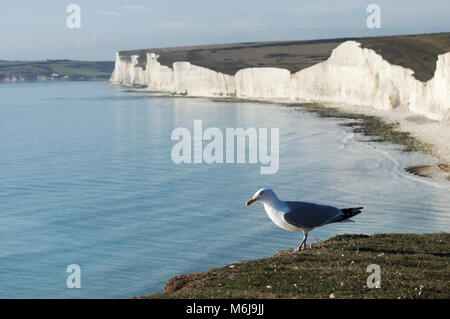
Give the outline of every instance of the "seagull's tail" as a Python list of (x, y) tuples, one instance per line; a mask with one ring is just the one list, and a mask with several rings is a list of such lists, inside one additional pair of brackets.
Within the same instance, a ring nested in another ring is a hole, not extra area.
[(357, 207), (355, 208), (348, 208), (340, 209), (342, 213), (341, 218), (338, 222), (341, 222), (346, 220), (356, 215), (361, 213), (361, 209), (363, 209), (363, 207)]

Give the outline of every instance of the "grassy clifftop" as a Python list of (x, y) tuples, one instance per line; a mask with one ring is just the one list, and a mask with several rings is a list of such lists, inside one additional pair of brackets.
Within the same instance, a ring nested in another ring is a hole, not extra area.
[(110, 76), (114, 68), (114, 62), (110, 61), (100, 61), (96, 62), (86, 61), (64, 60), (46, 60), (44, 61), (0, 61), (0, 82), (12, 82), (35, 81), (82, 80), (107, 80)]
[(380, 54), (391, 63), (410, 68), (415, 71), (415, 77), (422, 81), (427, 81), (433, 76), (438, 55), (450, 51), (450, 32), (433, 34), (373, 37), (359, 38), (346, 38), (303, 41), (261, 42), (211, 45), (133, 50), (120, 52), (121, 56), (139, 55), (139, 64), (144, 66), (146, 62), (146, 52), (154, 52), (160, 55), (159, 62), (164, 65), (171, 67), (174, 62), (181, 61), (187, 61), (193, 64), (231, 75), (243, 68), (254, 67), (271, 67), (284, 68), (294, 72), (298, 71), (327, 59), (335, 47), (348, 40), (354, 40), (360, 42), (363, 47), (371, 48)]
[[(169, 280), (163, 293), (143, 296), (139, 298), (450, 298), (450, 233), (435, 233), (431, 234), (379, 234), (371, 236), (365, 235), (338, 235), (322, 243), (314, 244), (309, 249), (300, 253), (293, 253), (289, 251), (282, 251), (272, 257), (230, 265), (195, 274), (180, 275)], [(381, 270), (381, 288), (366, 288), (367, 277), (371, 274), (365, 271), (370, 264), (378, 264)]]

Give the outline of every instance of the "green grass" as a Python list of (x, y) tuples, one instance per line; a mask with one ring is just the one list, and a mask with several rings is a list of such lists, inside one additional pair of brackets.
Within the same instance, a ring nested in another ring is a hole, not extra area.
[(0, 61), (0, 81), (9, 76), (22, 77), (24, 81), (35, 81), (39, 75), (49, 77), (53, 74), (58, 74), (57, 79), (62, 79), (66, 76), (65, 80), (103, 80), (109, 78), (114, 67), (114, 62), (108, 61), (94, 61), (56, 60), (47, 60), (43, 61)]
[[(194, 274), (180, 275), (169, 280), (164, 293), (143, 296), (139, 298), (330, 298), (331, 293), (336, 298), (450, 298), (450, 233), (435, 233), (433, 234), (379, 234), (371, 236), (365, 235), (339, 235), (319, 244), (314, 244), (306, 250), (299, 253), (284, 250), (272, 257), (239, 263)], [(381, 269), (381, 288), (368, 288), (366, 284), (369, 274), (366, 270), (369, 264), (378, 264)]]

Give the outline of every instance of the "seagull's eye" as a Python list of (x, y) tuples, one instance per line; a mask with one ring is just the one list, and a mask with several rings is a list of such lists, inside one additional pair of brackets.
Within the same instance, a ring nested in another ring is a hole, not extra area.
[(259, 196), (263, 195), (264, 192), (262, 190), (259, 195), (261, 195)]

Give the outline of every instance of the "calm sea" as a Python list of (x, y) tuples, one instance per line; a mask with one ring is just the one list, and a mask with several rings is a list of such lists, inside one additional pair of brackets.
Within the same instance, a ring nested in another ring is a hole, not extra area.
[[(401, 169), (408, 165), (429, 162), (432, 158), (423, 154), (402, 152), (400, 147), (385, 143), (374, 143), (341, 125), (347, 120), (321, 118), (298, 109), (265, 104), (229, 102), (214, 102), (208, 99), (152, 97), (144, 93), (129, 93), (101, 82), (68, 82), (60, 83), (0, 84), (0, 298), (124, 298), (161, 291), (169, 278), (182, 273), (197, 272), (231, 263), (273, 255), (279, 250), (297, 247), (302, 234), (283, 231), (271, 223), (260, 204), (245, 208), (245, 203), (259, 187), (272, 187), (281, 199), (311, 201), (343, 207), (365, 206), (363, 213), (354, 218), (355, 223), (333, 224), (314, 230), (310, 235), (311, 242), (325, 240), (336, 234), (349, 233), (412, 232), (416, 233), (450, 231), (450, 182), (410, 176)], [(187, 127), (192, 133), (194, 120), (203, 120), (203, 127), (230, 128), (280, 128), (280, 168), (276, 175), (260, 175), (260, 164), (174, 164), (171, 159), (171, 149), (175, 143), (170, 137), (174, 127)], [(81, 289), (70, 289), (66, 287), (67, 267), (71, 263), (81, 267)]]

